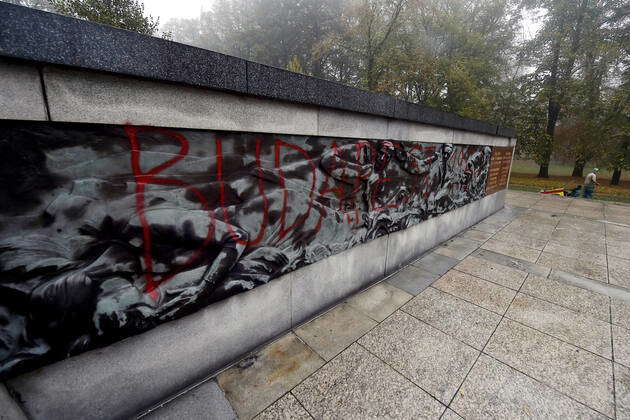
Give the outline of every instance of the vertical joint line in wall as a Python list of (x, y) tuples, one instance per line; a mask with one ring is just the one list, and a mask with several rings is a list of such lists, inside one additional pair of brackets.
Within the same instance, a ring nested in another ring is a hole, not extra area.
[(387, 275), (388, 269), (388, 261), (389, 245), (390, 235), (388, 232), (387, 236), (385, 254), (385, 265), (384, 270), (383, 277), (384, 279)]
[(52, 120), (49, 107), (49, 103), (45, 84), (44, 79), (42, 66), (37, 66), (43, 98), (45, 109), (48, 121), (52, 121)]

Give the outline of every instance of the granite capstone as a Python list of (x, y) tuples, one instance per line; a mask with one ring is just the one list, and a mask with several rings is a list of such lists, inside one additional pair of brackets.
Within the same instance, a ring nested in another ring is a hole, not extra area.
[(0, 57), (11, 57), (17, 59), (141, 77), (150, 79), (247, 94), (268, 98), (309, 104), (417, 122), (504, 137), (515, 137), (514, 130), (400, 100), (384, 94), (367, 91), (338, 83), (296, 73), (199, 48), (137, 33), (16, 5), (0, 2)]

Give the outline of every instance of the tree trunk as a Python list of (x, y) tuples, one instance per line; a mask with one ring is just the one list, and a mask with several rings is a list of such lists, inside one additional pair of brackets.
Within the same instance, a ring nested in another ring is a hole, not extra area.
[(548, 168), (549, 168), (548, 160), (546, 164), (544, 163), (540, 165), (539, 172), (537, 176), (537, 177), (542, 178), (549, 178)]
[(576, 159), (573, 170), (572, 175), (572, 177), (583, 177), (583, 171), (585, 166), (585, 162), (583, 160), (577, 159)]
[[(582, 29), (582, 24), (589, 0), (582, 0), (578, 17), (571, 38), (571, 49), (562, 69), (560, 63), (560, 56), (561, 42), (558, 36), (552, 47), (553, 57), (547, 87), (549, 91), (548, 114), (546, 132), (547, 138), (541, 158), (541, 164), (538, 176), (540, 178), (548, 178), (548, 168), (553, 149), (555, 129), (560, 113), (565, 94), (564, 89), (559, 85), (568, 80), (572, 72), (580, 45)], [(562, 20), (560, 27), (564, 27), (564, 20)]]
[(620, 181), (621, 171), (621, 169), (617, 168), (615, 168), (613, 173), (612, 178), (610, 182), (610, 185), (619, 185)]

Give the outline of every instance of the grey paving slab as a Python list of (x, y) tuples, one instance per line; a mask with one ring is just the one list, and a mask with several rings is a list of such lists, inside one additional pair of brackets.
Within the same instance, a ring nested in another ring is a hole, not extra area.
[(4, 384), (0, 382), (0, 420), (27, 420), (26, 416), (18, 404), (10, 395)]
[(547, 267), (534, 263), (507, 256), (502, 254), (487, 250), (479, 249), (472, 254), (473, 256), (485, 259), (506, 266), (530, 273), (531, 274), (543, 277), (547, 277), (551, 271), (551, 269)]
[(611, 298), (611, 319), (613, 324), (619, 325), (624, 327), (630, 330), (630, 301), (615, 298)]
[(531, 262), (536, 262), (540, 254), (539, 250), (518, 245), (517, 244), (490, 239), (490, 240), (483, 244), (481, 248), (516, 258)]
[(309, 413), (303, 408), (295, 397), (290, 393), (288, 393), (268, 407), (254, 418), (256, 420), (276, 420), (280, 419), (303, 420), (308, 420), (312, 419)]
[(447, 408), (447, 409), (442, 416), (440, 420), (462, 420), (464, 419), (452, 410)]
[(567, 245), (576, 244), (583, 244), (588, 243), (601, 245), (605, 243), (605, 235), (599, 233), (587, 232), (582, 232), (567, 228), (556, 228), (552, 233), (549, 239), (556, 242)]
[(504, 228), (505, 224), (505, 223), (490, 222), (482, 221), (473, 226), (474, 229), (493, 234)]
[[(608, 257), (608, 261), (609, 283), (614, 284), (630, 289), (630, 260), (624, 259), (609, 255)], [(630, 243), (628, 245), (630, 248)]]
[(605, 249), (601, 253), (590, 250), (584, 250), (572, 245), (564, 245), (551, 241), (544, 247), (544, 252), (562, 256), (564, 257), (581, 260), (585, 264), (605, 266), (606, 264), (606, 258)]
[(412, 295), (404, 291), (385, 282), (382, 282), (354, 296), (347, 300), (348, 305), (360, 311), (379, 323), (412, 298)]
[(214, 380), (210, 380), (193, 389), (154, 411), (142, 418), (149, 420), (165, 420), (177, 418), (219, 420), (237, 419), (236, 415), (226, 398), (224, 393)]
[(573, 400), (554, 389), (535, 380), (503, 363), (482, 354), (466, 379), (450, 407), (466, 418), (473, 419), (491, 418), (498, 419), (527, 419), (536, 418), (543, 419), (558, 418), (575, 419), (598, 418), (605, 419), (606, 417)]
[(498, 231), (492, 238), (500, 241), (514, 243), (514, 244), (538, 250), (542, 250), (544, 248), (548, 241), (547, 239), (542, 239), (529, 237), (522, 234), (510, 231)]
[(610, 315), (609, 298), (604, 295), (559, 281), (553, 279), (530, 275), (526, 280), (522, 287), (521, 292), (556, 304), (593, 317), (606, 322), (610, 321)]
[(403, 290), (412, 295), (417, 295), (429, 286), (441, 276), (430, 271), (422, 265), (419, 264), (419, 266), (409, 265), (394, 275), (388, 278), (385, 282)]
[(537, 263), (553, 269), (557, 269), (580, 275), (591, 279), (607, 283), (607, 266), (605, 262), (606, 261), (598, 263), (585, 261), (577, 259), (549, 253), (543, 251)]
[(480, 242), (464, 238), (459, 237), (447, 241), (437, 248), (435, 250), (436, 253), (450, 257), (459, 260), (463, 259), (478, 248), (479, 248), (482, 243)]
[(455, 269), (507, 287), (513, 289), (518, 290), (527, 276), (527, 272), (519, 270), (477, 257), (473, 256), (469, 256), (458, 264)]
[(518, 217), (517, 221), (522, 222), (530, 223), (535, 226), (547, 225), (555, 227), (558, 223), (561, 217), (561, 213), (556, 213), (552, 211), (556, 208), (552, 207), (543, 212), (532, 209), (528, 210), (520, 216)]
[(553, 225), (541, 225), (534, 222), (526, 221), (517, 219), (504, 228), (502, 231), (508, 232), (514, 234), (542, 240), (547, 240), (551, 238), (555, 229)]
[(473, 240), (480, 242), (484, 242), (494, 235), (490, 233), (475, 229), (469, 229), (460, 234), (460, 237)]
[(630, 368), (630, 330), (619, 326), (613, 325), (612, 328), (613, 341), (614, 357), (615, 362), (622, 364)]
[(586, 241), (579, 239), (574, 238), (568, 239), (559, 239), (553, 238), (548, 241), (550, 248), (557, 246), (571, 247), (577, 251), (596, 254), (606, 254), (606, 247), (605, 242), (603, 239), (600, 241)]
[(359, 340), (361, 345), (435, 397), (444, 404), (448, 404), (480, 352), (469, 346), (399, 310), (389, 318)]
[(375, 419), (390, 418), (413, 419), (438, 419), (445, 407), (425, 392), (362, 347), (355, 343), (295, 388), (292, 393), (309, 412), (316, 418), (328, 419), (337, 418)]
[(601, 234), (605, 234), (605, 225), (598, 221), (584, 219), (579, 217), (569, 216), (563, 216), (558, 223), (557, 228), (561, 229), (565, 228), (572, 229), (582, 232), (589, 232)]
[(610, 417), (614, 416), (612, 366), (610, 361), (543, 333), (508, 319), (504, 318), (491, 338), (484, 352), (529, 376), (546, 384), (590, 407)]
[(440, 254), (435, 252), (430, 252), (425, 255), (411, 264), (416, 267), (436, 274), (441, 275), (445, 273), (453, 267), (459, 263), (459, 260), (446, 256)]
[(404, 306), (402, 310), (436, 328), (447, 333), (477, 349), (481, 350), (500, 321), (501, 316), (434, 288), (430, 287)]
[(610, 359), (612, 358), (610, 324), (545, 301), (519, 293), (510, 306), (505, 316), (572, 344)]
[(362, 312), (345, 303), (335, 307), (329, 311), (309, 322), (299, 327), (294, 330), (295, 334), (302, 339), (305, 343), (326, 360), (330, 360), (352, 343), (376, 325), (375, 321)]
[(618, 241), (607, 238), (606, 242), (607, 244), (607, 253), (612, 256), (625, 259), (630, 260), (630, 243), (626, 242)]
[(451, 270), (432, 285), (436, 288), (453, 295), (492, 311), (501, 314), (505, 312), (516, 293), (515, 291), (455, 270)]
[(606, 237), (608, 240), (612, 240), (626, 242), (630, 242), (630, 227), (621, 226), (612, 224), (606, 224)]
[(293, 333), (289, 333), (261, 350), (253, 356), (240, 362), (240, 363), (221, 373), (217, 378), (218, 383), (225, 393), (228, 400), (240, 419), (249, 419), (253, 417), (318, 369), (324, 364), (324, 360), (301, 341)]
[(614, 363), (615, 378), (616, 402), (617, 410), (616, 412), (618, 420), (626, 420), (630, 419), (630, 368)]

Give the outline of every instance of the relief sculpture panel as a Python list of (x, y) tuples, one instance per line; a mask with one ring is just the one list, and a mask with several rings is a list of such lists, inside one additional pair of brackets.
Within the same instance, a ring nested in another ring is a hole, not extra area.
[(0, 377), (6, 377), (113, 342), (190, 313), (219, 300), (266, 283), (283, 274), (388, 233), (408, 227), (484, 197), (491, 153), (491, 147), (430, 143), (386, 141), (158, 128), (152, 127), (20, 122), (1, 122), (0, 127), (0, 150), (5, 160), (0, 175)]

